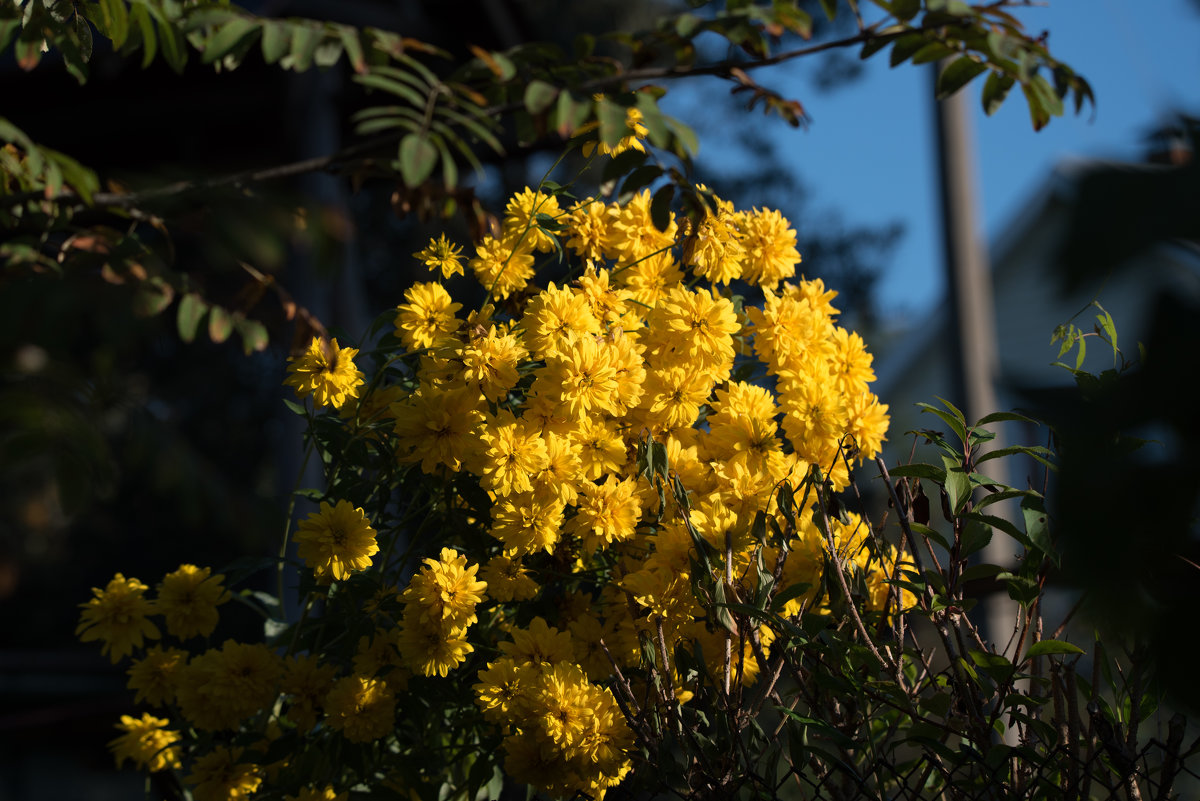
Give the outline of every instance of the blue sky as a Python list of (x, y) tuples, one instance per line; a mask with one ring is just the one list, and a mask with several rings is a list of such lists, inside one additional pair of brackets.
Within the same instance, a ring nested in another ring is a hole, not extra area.
[[(980, 186), (979, 208), (987, 234), (995, 238), (1045, 181), (1056, 164), (1069, 158), (1138, 159), (1144, 133), (1174, 109), (1200, 114), (1200, 11), (1187, 0), (1052, 0), (1047, 4), (1020, 9), (1018, 15), (1033, 34), (1048, 29), (1051, 51), (1090, 81), (1098, 99), (1095, 110), (1054, 119), (1043, 131), (1034, 133), (1023, 98), (1015, 91), (997, 114), (986, 118), (979, 105), (980, 81), (968, 86)], [(755, 73), (757, 80), (802, 100), (814, 123), (805, 131), (752, 111), (754, 123), (768, 126), (790, 162), (783, 165), (813, 190), (813, 212), (835, 208), (847, 225), (900, 220), (907, 230), (878, 286), (877, 303), (886, 320), (915, 319), (940, 299), (944, 287), (935, 189), (930, 66), (888, 68), (885, 51), (867, 62), (863, 79), (830, 93), (819, 93), (807, 79), (813, 64), (788, 64)], [(701, 161), (723, 148), (707, 134), (701, 138)], [(801, 234), (802, 252), (805, 220), (793, 220)]]

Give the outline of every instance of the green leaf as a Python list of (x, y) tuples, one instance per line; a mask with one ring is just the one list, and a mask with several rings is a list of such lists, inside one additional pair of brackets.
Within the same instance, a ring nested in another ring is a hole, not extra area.
[(343, 25), (338, 25), (337, 30), (348, 60), (354, 70), (358, 74), (365, 74), (367, 70), (365, 56), (359, 32), (354, 27)]
[(966, 442), (967, 438), (965, 423), (965, 418), (960, 411), (946, 400), (939, 398), (937, 399), (950, 410), (949, 412), (919, 401), (916, 405), (926, 412), (934, 414), (942, 419), (958, 437), (960, 441)]
[(918, 534), (932, 540), (948, 551), (952, 548), (948, 539), (935, 529), (923, 524), (917, 523), (910, 523), (910, 527), (914, 534)]
[(311, 68), (316, 50), (321, 42), (321, 33), (314, 25), (296, 25), (293, 29), (290, 53), (285, 58), (282, 63), (284, 67), (299, 72), (306, 71)]
[(912, 63), (916, 65), (934, 62), (950, 56), (955, 55), (958, 51), (951, 48), (940, 42), (931, 42), (923, 47), (914, 54), (912, 58)]
[(167, 308), (174, 298), (174, 288), (159, 276), (153, 276), (148, 279), (139, 283), (134, 295), (132, 303), (133, 310), (136, 315), (146, 317), (157, 315)]
[(963, 526), (960, 544), (960, 555), (968, 556), (986, 548), (992, 539), (992, 531), (991, 527), (975, 519), (971, 519)]
[[(129, 11), (124, 0), (100, 0), (100, 9), (104, 24), (105, 33), (111, 41), (114, 50), (119, 50), (124, 45), (129, 33)], [(0, 44), (0, 51), (5, 47)]]
[(626, 124), (626, 111), (624, 107), (617, 104), (604, 95), (595, 104), (595, 113), (599, 123), (599, 134), (601, 142), (611, 147), (615, 147), (621, 139), (629, 134)]
[(331, 67), (338, 63), (342, 55), (342, 45), (340, 39), (322, 36), (313, 54), (313, 61), (316, 66), (323, 70)]
[(894, 0), (891, 4), (891, 12), (900, 22), (906, 22), (916, 16), (921, 11), (921, 4), (920, 0)]
[(902, 36), (896, 39), (889, 57), (890, 66), (895, 67), (907, 60), (928, 43), (926, 38), (922, 33), (913, 32)]
[(682, 158), (694, 157), (699, 151), (699, 141), (693, 129), (680, 121), (668, 116), (664, 116), (667, 125), (675, 136), (676, 142), (675, 152)]
[(214, 33), (204, 50), (202, 58), (203, 63), (210, 64), (222, 58), (227, 54), (244, 46), (260, 35), (261, 29), (255, 21), (242, 17), (235, 17)]
[(0, 20), (0, 52), (6, 51), (9, 45), (21, 28), (19, 20), (14, 19), (12, 20)]
[(208, 311), (208, 304), (196, 293), (187, 293), (181, 298), (178, 310), (177, 325), (180, 336), (185, 342), (193, 342), (200, 322)]
[(437, 150), (426, 138), (416, 134), (408, 134), (401, 141), (399, 151), (401, 174), (406, 185), (410, 187), (416, 187), (425, 181), (433, 171), (437, 161)]
[(1032, 543), (1052, 560), (1056, 566), (1060, 564), (1060, 557), (1053, 545), (1050, 534), (1048, 517), (1041, 499), (1028, 496), (1022, 500), (1021, 508), (1027, 536)]
[(652, 223), (660, 231), (666, 231), (670, 224), (671, 206), (676, 188), (674, 184), (667, 184), (656, 191), (653, 196), (650, 209)]
[(558, 96), (555, 117), (555, 125), (560, 136), (566, 138), (574, 135), (588, 118), (592, 110), (592, 102), (578, 99), (568, 91), (561, 91)]
[(76, 14), (74, 22), (75, 32), (79, 42), (78, 44), (80, 57), (84, 63), (90, 61), (93, 51), (93, 38), (91, 27), (86, 19), (82, 15)]
[(992, 459), (1005, 457), (1013, 455), (1025, 455), (1057, 471), (1057, 466), (1048, 458), (1054, 455), (1052, 451), (1042, 446), (1010, 446), (989, 451), (978, 457), (975, 463), (979, 464)]
[(1056, 640), (1042, 640), (1031, 645), (1022, 660), (1022, 664), (1036, 657), (1054, 654), (1068, 654), (1075, 655), (1086, 654), (1083, 649), (1073, 644)]
[(283, 402), (289, 410), (298, 415), (304, 416), (307, 412), (304, 406), (288, 399), (283, 399)]
[(1027, 84), (1022, 84), (1022, 91), (1026, 99), (1030, 114), (1032, 124), (1035, 131), (1040, 130), (1046, 126), (1050, 120), (1050, 114), (1043, 104), (1037, 93)]
[(837, 12), (837, 0), (820, 0), (820, 4), (828, 20), (832, 21), (836, 18)]
[(238, 312), (233, 315), (233, 324), (242, 338), (244, 352), (248, 356), (255, 352), (262, 351), (268, 346), (269, 336), (266, 326), (259, 321), (246, 318)]
[(622, 196), (630, 195), (647, 186), (662, 175), (664, 171), (661, 167), (653, 164), (647, 164), (639, 167), (630, 172), (622, 185), (621, 192)]
[(175, 26), (160, 18), (158, 22), (158, 30), (159, 46), (164, 60), (172, 70), (178, 74), (182, 74), (187, 61), (187, 46), (182, 32)]
[(944, 486), (948, 495), (950, 507), (954, 514), (958, 514), (970, 496), (972, 489), (969, 477), (960, 465), (955, 463), (950, 457), (943, 457), (946, 473)]
[(987, 425), (996, 422), (1020, 422), (1034, 424), (1041, 424), (1037, 420), (1015, 412), (995, 412), (985, 416), (978, 421), (977, 425)]
[(893, 477), (911, 477), (929, 479), (941, 484), (945, 479), (945, 471), (932, 465), (921, 463), (911, 463), (913, 464), (901, 465), (889, 468), (889, 474)]
[(274, 64), (282, 58), (290, 47), (290, 31), (288, 25), (270, 20), (261, 20), (262, 33), (261, 46), (263, 57), (267, 64)]
[(956, 92), (980, 74), (988, 69), (986, 65), (969, 56), (964, 55), (955, 60), (942, 69), (938, 76), (936, 94), (937, 99), (942, 99)]
[(544, 81), (535, 79), (528, 84), (524, 93), (523, 100), (526, 109), (532, 114), (539, 114), (546, 110), (557, 98), (560, 89)]
[(990, 116), (998, 110), (1006, 98), (1015, 82), (1014, 77), (993, 71), (985, 81), (981, 99), (985, 113)]
[(218, 344), (226, 341), (232, 333), (233, 327), (233, 320), (228, 310), (220, 306), (213, 305), (210, 309), (208, 331), (211, 341)]

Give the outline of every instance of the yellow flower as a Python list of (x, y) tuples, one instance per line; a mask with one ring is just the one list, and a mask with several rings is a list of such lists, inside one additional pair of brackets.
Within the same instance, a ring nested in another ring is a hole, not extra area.
[(466, 629), (448, 629), (419, 615), (406, 615), (398, 641), (398, 646), (406, 665), (415, 673), (426, 676), (438, 675), (444, 677), (464, 661), (474, 649), (465, 639)]
[(183, 564), (174, 572), (166, 575), (159, 585), (156, 602), (157, 610), (165, 616), (168, 633), (182, 640), (197, 636), (208, 636), (213, 632), (218, 621), (217, 606), (225, 603), (231, 598), (222, 585), (224, 576), (219, 574), (212, 577), (210, 568), (202, 568), (189, 564)]
[(277, 697), (282, 670), (281, 659), (263, 643), (245, 644), (229, 639), (218, 649), (212, 649), (194, 658), (179, 673), (177, 699), (181, 712), (196, 728), (213, 731), (235, 729), (244, 720), (271, 704)]
[(122, 715), (116, 727), (124, 733), (107, 743), (119, 768), (126, 759), (131, 760), (137, 768), (154, 772), (181, 767), (179, 747), (171, 744), (181, 741), (179, 731), (167, 730), (168, 720), (143, 713), (140, 719), (127, 715)]
[(323, 501), (318, 512), (311, 513), (307, 519), (301, 522), (295, 538), (299, 555), (320, 579), (346, 580), (352, 572), (366, 569), (371, 563), (371, 558), (379, 549), (375, 538), (376, 534), (362, 510), (343, 500), (333, 506)]
[(733, 214), (723, 207), (717, 214), (707, 213), (699, 223), (690, 225), (688, 234), (684, 241), (683, 261), (691, 264), (696, 275), (706, 278), (714, 284), (727, 284), (741, 276), (746, 255), (734, 224)]
[(305, 353), (297, 357), (289, 357), (289, 375), (283, 384), (293, 387), (300, 399), (312, 395), (317, 408), (329, 405), (339, 409), (350, 398), (356, 398), (365, 375), (356, 369), (353, 359), (359, 351), (352, 348), (339, 348), (336, 338), (328, 342), (320, 337), (314, 337)]
[(489, 597), (502, 602), (527, 600), (537, 596), (538, 585), (528, 574), (519, 556), (510, 557), (502, 554), (493, 557), (482, 567), (480, 575), (487, 581)]
[(511, 658), (505, 657), (488, 664), (487, 668), (478, 672), (479, 683), (472, 685), (476, 695), (476, 702), (481, 708), (485, 717), (494, 723), (501, 724), (523, 717), (525, 692), (536, 679), (537, 673), (527, 665), (519, 664)]
[(457, 472), (478, 452), (480, 431), (485, 419), (483, 412), (484, 400), (476, 387), (441, 388), (428, 384), (423, 385), (403, 403), (394, 404), (390, 409), (396, 420), (395, 428), (401, 450), (410, 454), (401, 458), (407, 461), (421, 461), (422, 472), (433, 473), (441, 464)]
[(75, 632), (82, 642), (100, 639), (103, 644), (101, 653), (109, 656), (113, 663), (143, 647), (144, 639), (157, 639), (160, 635), (158, 628), (146, 617), (154, 611), (153, 602), (143, 597), (148, 587), (136, 578), (126, 579), (121, 573), (117, 573), (104, 589), (92, 588), (95, 597), (80, 605), (83, 610)]
[(527, 188), (520, 193), (513, 195), (506, 206), (503, 230), (505, 238), (514, 241), (522, 240), (536, 250), (544, 253), (555, 249), (555, 239), (553, 234), (544, 229), (537, 217), (542, 214), (555, 219), (562, 215), (556, 196)]
[(538, 429), (522, 420), (517, 420), (508, 410), (503, 410), (482, 429), (480, 437), (484, 446), (482, 480), (484, 487), (493, 491), (500, 497), (533, 490), (532, 477), (547, 466), (549, 458), (546, 444)]
[(506, 555), (517, 556), (542, 551), (551, 552), (559, 540), (563, 518), (563, 502), (555, 497), (540, 496), (532, 492), (524, 492), (499, 499), (492, 508), (491, 535), (503, 543)]
[(162, 649), (158, 646), (148, 649), (143, 659), (133, 661), (127, 672), (129, 679), (126, 685), (131, 689), (136, 690), (135, 703), (146, 703), (156, 706), (164, 706), (173, 702), (176, 695), (176, 684), (180, 671), (187, 663), (187, 652), (177, 648)]
[(305, 655), (290, 658), (285, 666), (281, 688), (291, 699), (286, 712), (286, 718), (296, 724), (298, 731), (305, 732), (311, 730), (317, 721), (317, 713), (330, 689), (337, 672), (336, 665), (324, 664), (315, 656)]
[(801, 257), (796, 247), (796, 232), (791, 228), (788, 220), (775, 210), (757, 209), (752, 212), (745, 212), (738, 215), (738, 226), (741, 231), (741, 239), (745, 252), (742, 279), (750, 283), (773, 289), (783, 280), (793, 277)]
[(494, 297), (502, 300), (523, 289), (534, 274), (534, 259), (529, 238), (518, 241), (513, 239), (488, 236), (477, 246), (476, 255), (469, 263), (480, 285)]
[(441, 284), (433, 282), (415, 284), (406, 290), (404, 296), (408, 303), (398, 306), (395, 321), (397, 335), (408, 350), (416, 350), (432, 347), (444, 341), (461, 327), (461, 321), (455, 317), (455, 313), (462, 308), (462, 304), (452, 302), (449, 294)]
[(415, 258), (421, 260), (431, 271), (440, 270), (444, 279), (449, 279), (453, 274), (463, 275), (461, 248), (449, 242), (444, 233), (437, 240), (433, 240), (420, 252), (413, 254)]
[(641, 512), (639, 501), (635, 494), (635, 482), (629, 479), (621, 480), (610, 474), (603, 484), (585, 483), (580, 492), (576, 516), (568, 523), (568, 530), (583, 539), (585, 548), (593, 549), (631, 538)]
[(194, 801), (241, 801), (256, 792), (262, 782), (262, 771), (256, 764), (239, 762), (244, 751), (242, 747), (233, 748), (217, 745), (213, 751), (198, 758), (195, 762), (191, 773), (186, 781), (193, 786)]
[(341, 731), (344, 738), (350, 742), (365, 743), (377, 740), (385, 736), (393, 729), (395, 722), (395, 695), (384, 680), (360, 675), (351, 675), (338, 680), (325, 698), (326, 721), (331, 728)]
[(438, 625), (454, 629), (465, 629), (476, 622), (475, 608), (484, 598), (487, 582), (475, 580), (479, 565), (467, 566), (467, 558), (450, 548), (443, 548), (438, 559), (427, 558), (423, 560), (424, 566), (413, 577), (403, 595), (406, 605), (406, 613), (415, 606), (420, 609), (420, 614)]

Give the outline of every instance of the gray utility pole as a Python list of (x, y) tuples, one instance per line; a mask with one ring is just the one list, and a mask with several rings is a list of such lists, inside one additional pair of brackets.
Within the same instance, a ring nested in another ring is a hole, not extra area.
[[(966, 92), (959, 92), (935, 103), (936, 140), (946, 272), (952, 324), (951, 339), (954, 348), (952, 373), (956, 378), (955, 399), (970, 423), (998, 409), (995, 388), (998, 364), (991, 276), (977, 210), (976, 164)], [(984, 615), (982, 638), (1003, 644), (1015, 626), (1016, 604), (996, 592), (981, 604)], [(1013, 547), (1006, 534), (998, 533), (980, 555), (986, 562), (1008, 567), (1013, 563)], [(1002, 459), (988, 462), (989, 476), (1008, 484)], [(937, 77), (945, 63), (938, 63), (931, 74), (936, 88)]]

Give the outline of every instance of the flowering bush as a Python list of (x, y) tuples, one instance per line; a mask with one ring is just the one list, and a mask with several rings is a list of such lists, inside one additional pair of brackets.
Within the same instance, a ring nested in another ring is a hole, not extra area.
[[(876, 546), (856, 514), (818, 524), (813, 497), (794, 499), (817, 475), (844, 489), (853, 463), (876, 455), (887, 429), (887, 411), (870, 391), (871, 359), (860, 337), (837, 326), (832, 294), (818, 281), (792, 281), (799, 257), (789, 222), (771, 210), (739, 211), (717, 198), (704, 216), (654, 225), (647, 190), (620, 204), (589, 198), (562, 205), (562, 197), (529, 188), (511, 199), (499, 229), (479, 243), (468, 267), (488, 294), (482, 307), (466, 313), (442, 283), (463, 269), (461, 251), (442, 238), (418, 254), (437, 280), (412, 285), (395, 314), (395, 337), (372, 354), (380, 365), (366, 382), (353, 349), (317, 339), (290, 364), (287, 384), (314, 403), (309, 440), (327, 462), (329, 491), (295, 533), (304, 618), (260, 644), (227, 643), (195, 652), (142, 645), (160, 634), (152, 616), (165, 615), (169, 636), (181, 642), (214, 629), (223, 578), (187, 565), (165, 579), (153, 601), (139, 582), (119, 576), (84, 608), (83, 639), (101, 639), (114, 660), (134, 653), (130, 686), (173, 719), (128, 719), (114, 750), (145, 768), (162, 769), (169, 761), (145, 744), (179, 742), (173, 724), (198, 736), (170, 753), (173, 768), (186, 753), (198, 797), (216, 797), (208, 766), (219, 753), (229, 788), (253, 791), (261, 775), (286, 792), (323, 784), (342, 789), (373, 780), (400, 788), (426, 785), (440, 770), (493, 779), (487, 744), (499, 741), (506, 775), (554, 794), (602, 796), (634, 766), (641, 707), (687, 703), (704, 687), (754, 686), (779, 633), (765, 620), (739, 628), (729, 616), (728, 603), (774, 603), (782, 620), (830, 613), (830, 597), (821, 587), (831, 547), (863, 584), (863, 613), (896, 610), (896, 549)], [(538, 260), (565, 265), (566, 276), (538, 291), (531, 285)], [(735, 279), (761, 288), (765, 302), (750, 308), (728, 288)], [(442, 758), (422, 764), (388, 756), (442, 748)], [(397, 709), (397, 697), (423, 701), (424, 710)], [(355, 759), (313, 758), (354, 751)]]
[[(131, 656), (129, 687), (155, 712), (122, 717), (112, 751), (147, 771), (175, 771), (195, 801), (235, 798), (489, 798), (508, 780), (560, 799), (671, 791), (685, 798), (774, 798), (784, 791), (833, 798), (928, 798), (950, 788), (962, 798), (1050, 798), (1131, 780), (1128, 764), (1081, 730), (1077, 701), (1081, 693), (1120, 726), (1122, 697), (1136, 722), (1145, 699), (1135, 684), (1109, 698), (1075, 684), (1075, 645), (1041, 635), (1039, 598), (1055, 554), (1041, 493), (1001, 485), (980, 472), (990, 458), (1020, 453), (1052, 466), (1048, 449), (1022, 446), (986, 454), (987, 424), (1021, 416), (997, 414), (971, 426), (953, 406), (928, 407), (954, 434), (919, 432), (943, 453), (942, 465), (879, 466), (898, 512), (903, 550), (840, 498), (857, 466), (876, 457), (888, 427), (887, 410), (870, 391), (871, 359), (860, 337), (837, 326), (833, 294), (818, 281), (796, 279), (795, 233), (776, 211), (739, 211), (715, 196), (688, 217), (657, 216), (647, 190), (614, 204), (540, 188), (519, 192), (466, 266), (484, 291), (478, 309), (454, 300), (447, 283), (463, 272), (463, 252), (443, 236), (416, 255), (435, 275), (409, 288), (366, 372), (358, 350), (318, 339), (291, 361), (287, 383), (312, 406), (287, 403), (308, 421), (307, 445), (324, 467), (326, 487), (297, 493), (319, 500), (278, 560), (279, 594), (226, 591), (225, 575), (184, 564), (156, 590), (119, 574), (84, 605), (78, 633), (117, 661)], [(1020, 604), (1013, 642), (988, 645), (964, 613), (975, 601), (966, 588), (981, 577), (995, 577)], [(209, 644), (221, 606), (235, 596), (265, 617), (265, 642)], [(996, 530), (1026, 549), (1019, 569), (967, 565)], [(933, 529), (921, 480), (938, 489), (950, 535)], [(1021, 500), (1024, 530), (986, 508), (1009, 498)], [(732, 293), (735, 280), (762, 294), (756, 305)], [(920, 645), (921, 621), (938, 635), (934, 649)], [(532, 282), (548, 270), (560, 270), (542, 289)], [(1174, 774), (1164, 766), (1157, 786), (1169, 788)], [(1039, 717), (1053, 700), (1054, 723)]]

